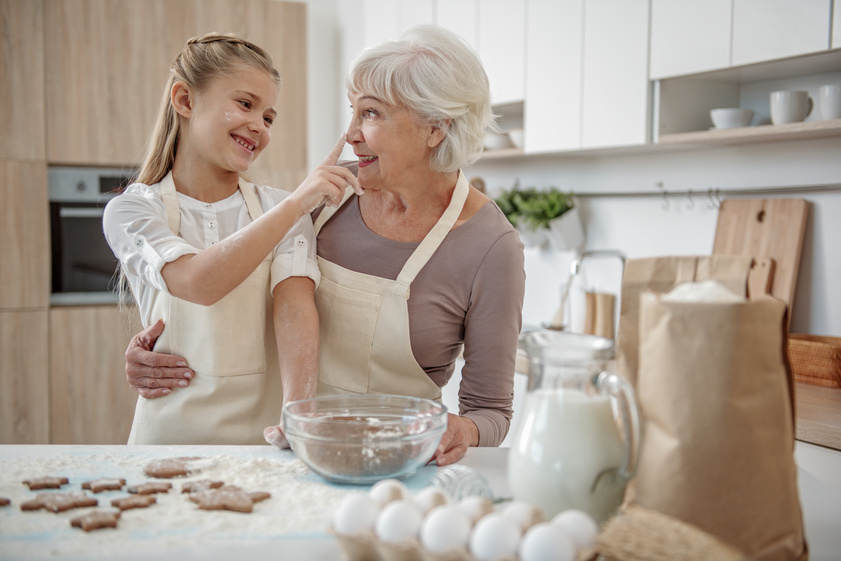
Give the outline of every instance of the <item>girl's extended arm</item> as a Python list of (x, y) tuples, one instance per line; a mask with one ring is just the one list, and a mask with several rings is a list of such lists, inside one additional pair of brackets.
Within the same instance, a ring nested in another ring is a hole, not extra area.
[(248, 277), (280, 241), (296, 221), (325, 202), (334, 206), (340, 202), (346, 186), (351, 185), (358, 194), (362, 192), (357, 179), (349, 169), (335, 165), (344, 145), (343, 136), (321, 165), (315, 169), (289, 197), (247, 226), (226, 239), (199, 253), (186, 255), (164, 265), (161, 272), (170, 293), (179, 298), (203, 305), (210, 305), (220, 300)]

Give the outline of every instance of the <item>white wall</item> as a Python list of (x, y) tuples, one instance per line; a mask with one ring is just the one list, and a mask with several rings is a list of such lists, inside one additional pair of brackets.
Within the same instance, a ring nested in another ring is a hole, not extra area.
[[(841, 138), (689, 150), (645, 151), (622, 155), (552, 156), (482, 161), (467, 170), (468, 177), (482, 176), (492, 196), (519, 179), (522, 185), (555, 186), (568, 191), (656, 191), (659, 181), (667, 191), (722, 189), (828, 184), (841, 184)], [(718, 215), (707, 199), (670, 199), (666, 210), (662, 198), (583, 198), (577, 199), (587, 234), (587, 249), (619, 249), (629, 258), (648, 256), (710, 254)], [(343, 131), (347, 118), (339, 109), (347, 106), (343, 82), (344, 72), (361, 41), (343, 30), (363, 25), (361, 17), (340, 0), (308, 0), (309, 104), (308, 152), (310, 167), (317, 166)], [(804, 198), (812, 202), (791, 324), (792, 332), (841, 336), (841, 191), (780, 196)], [(535, 325), (550, 321), (559, 304), (561, 287), (565, 283), (572, 254), (546, 250), (526, 249), (527, 292), (524, 307), (524, 323)], [(606, 260), (586, 266), (584, 284), (573, 284), (573, 296), (581, 288), (618, 291), (618, 266)], [(569, 307), (574, 326), (583, 304), (573, 299)]]

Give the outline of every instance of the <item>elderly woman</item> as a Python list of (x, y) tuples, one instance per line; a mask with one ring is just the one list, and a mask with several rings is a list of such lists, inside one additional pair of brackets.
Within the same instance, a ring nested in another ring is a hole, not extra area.
[[(487, 77), (476, 54), (454, 33), (432, 26), (421, 26), (400, 38), (363, 51), (348, 73), (347, 86), (353, 114), (346, 136), (358, 159), (358, 179), (365, 192), (359, 197), (348, 188), (342, 205), (314, 214), (318, 259), (322, 277), (315, 296), (320, 321), (319, 393), (387, 393), (439, 399), (463, 346), (464, 356), (458, 415), (449, 414), (448, 427), (435, 455), (439, 466), (459, 460), (470, 446), (498, 446), (506, 436), (512, 414), (513, 377), (524, 290), (523, 247), (517, 234), (492, 200), (470, 186), (461, 169), (480, 155), (484, 131), (493, 124)], [(129, 382), (143, 395), (150, 398), (183, 384), (193, 373), (174, 357), (148, 352), (157, 332), (148, 329), (134, 338), (126, 354)], [(276, 426), (265, 430), (266, 441), (276, 444), (284, 440)]]

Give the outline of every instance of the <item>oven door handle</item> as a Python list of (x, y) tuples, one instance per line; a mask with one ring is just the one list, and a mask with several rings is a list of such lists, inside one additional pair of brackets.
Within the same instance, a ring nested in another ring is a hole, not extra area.
[(102, 218), (104, 212), (104, 208), (96, 208), (92, 207), (88, 208), (60, 207), (59, 212), (59, 216), (62, 218)]

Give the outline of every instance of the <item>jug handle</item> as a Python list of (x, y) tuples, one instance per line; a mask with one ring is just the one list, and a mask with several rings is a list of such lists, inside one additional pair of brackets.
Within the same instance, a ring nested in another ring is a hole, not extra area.
[(607, 372), (602, 372), (596, 376), (596, 386), (607, 392), (619, 405), (626, 446), (626, 454), (622, 465), (617, 472), (626, 479), (631, 479), (635, 473), (641, 442), (640, 414), (633, 387), (626, 379), (616, 374)]

